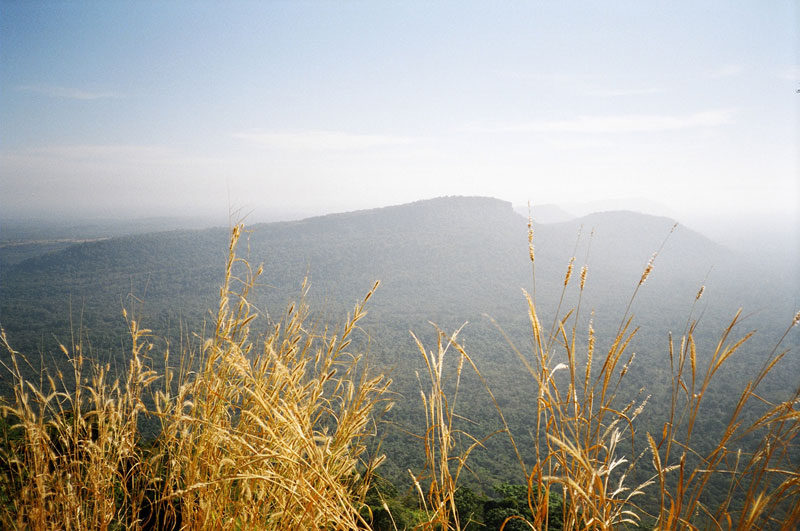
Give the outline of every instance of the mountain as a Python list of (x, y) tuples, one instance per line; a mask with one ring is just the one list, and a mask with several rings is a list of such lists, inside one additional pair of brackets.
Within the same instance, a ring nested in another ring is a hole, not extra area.
[(220, 220), (212, 221), (212, 217), (152, 217), (150, 218), (116, 219), (69, 219), (59, 220), (45, 219), (33, 220), (0, 218), (0, 267), (9, 267), (30, 258), (63, 250), (73, 244), (95, 241), (137, 234), (206, 227), (214, 225)]
[[(791, 320), (796, 293), (723, 246), (666, 218), (625, 211), (602, 212), (558, 223), (534, 223), (535, 281), (528, 251), (527, 220), (504, 201), (477, 197), (446, 197), (390, 207), (250, 226), (237, 251), (254, 265), (264, 263), (264, 274), (252, 300), (261, 313), (253, 329), (265, 328), (299, 294), (304, 276), (309, 275), (313, 317), (337, 323), (378, 279), (382, 285), (370, 301), (360, 341), (369, 348), (373, 368), (391, 371), (400, 400), (392, 421), (409, 428), (419, 425), (417, 376), (421, 361), (409, 331), (413, 331), (430, 348), (436, 346), (431, 320), (449, 332), (469, 321), (460, 338), (507, 410), (510, 422), (524, 430), (530, 383), (506, 339), (524, 351), (531, 340), (523, 289), (535, 294), (543, 323), (549, 328), (563, 295), (561, 314), (578, 303), (580, 268), (588, 263), (587, 284), (582, 296), (579, 330), (585, 331), (591, 316), (600, 347), (607, 344), (617, 331), (648, 261), (657, 250), (652, 273), (638, 290), (629, 312), (642, 328), (635, 341), (639, 373), (630, 385), (662, 395), (668, 331), (681, 335), (701, 285), (707, 288), (694, 315), (702, 317), (702, 336), (697, 335), (701, 358), (740, 306), (749, 307), (746, 328), (758, 328), (768, 340), (744, 350), (730, 378), (740, 378)], [(65, 363), (56, 342), (68, 343), (79, 330), (95, 356), (124, 368), (126, 339), (122, 308), (134, 305), (138, 320), (177, 346), (189, 331), (198, 332), (216, 304), (228, 247), (228, 228), (141, 234), (80, 243), (0, 269), (0, 322), (14, 347), (35, 359), (40, 351), (45, 365), (56, 366)], [(476, 419), (490, 419), (492, 409), (479, 382), (465, 377), (464, 413)], [(396, 434), (387, 438), (386, 447), (397, 453), (386, 470), (405, 476), (404, 438)], [(792, 358), (773, 389), (787, 388), (796, 382), (800, 364)], [(575, 260), (571, 282), (563, 291), (565, 271), (573, 255)], [(494, 317), (502, 332), (486, 316)]]
[[(299, 221), (255, 225), (248, 228), (247, 253), (251, 263), (265, 262), (266, 301), (281, 308), (308, 272), (312, 280), (312, 296), (338, 307), (347, 307), (380, 278), (383, 284), (373, 304), (373, 313), (388, 313), (406, 325), (452, 316), (451, 323), (488, 313), (498, 317), (522, 303), (519, 288), (531, 288), (525, 220), (505, 202), (486, 198), (449, 197), (391, 207), (310, 218)], [(53, 330), (37, 329), (36, 322), (65, 321), (69, 305), (84, 308), (85, 324), (92, 328), (94, 315), (115, 318), (129, 293), (143, 298), (150, 313), (200, 314), (213, 305), (225, 257), (227, 232), (224, 228), (193, 231), (174, 231), (122, 237), (76, 244), (4, 269), (0, 318), (13, 336), (23, 331), (13, 331), (8, 315), (15, 321), (20, 305), (49, 312), (51, 318), (26, 319), (24, 330), (40, 338)], [(555, 303), (569, 258), (577, 253), (578, 267), (586, 257), (584, 249), (589, 248), (590, 284), (599, 306), (629, 295), (648, 259), (668, 234), (673, 220), (626, 212), (609, 212), (549, 225), (535, 223), (535, 244), (537, 251), (537, 289), (546, 304)], [(698, 234), (679, 228), (667, 241), (652, 282), (662, 275), (673, 293), (681, 289), (690, 302), (712, 263), (730, 262), (723, 249)], [(581, 244), (575, 244), (582, 229)]]
[[(258, 294), (261, 307), (278, 315), (289, 299), (296, 295), (306, 274), (311, 278), (311, 298), (331, 313), (348, 308), (378, 280), (383, 283), (370, 308), (376, 322), (389, 321), (399, 334), (427, 324), (429, 320), (451, 327), (488, 316), (513, 322), (526, 320), (521, 288), (533, 292), (528, 254), (526, 219), (515, 212), (509, 203), (490, 198), (447, 197), (391, 207), (251, 226), (239, 251), (254, 264), (265, 263), (264, 286)], [(181, 320), (195, 324), (214, 307), (227, 250), (226, 228), (150, 233), (81, 243), (1, 269), (0, 321), (16, 344), (33, 351), (44, 345), (48, 351), (55, 348), (53, 337), (68, 338), (69, 313), (82, 314), (82, 326), (112, 338), (121, 328), (120, 310), (134, 296), (144, 300), (142, 318), (153, 320), (151, 326), (173, 326)], [(663, 330), (683, 323), (700, 285), (707, 284), (706, 297), (714, 302), (712, 314), (731, 315), (739, 306), (778, 306), (791, 312), (792, 293), (780, 293), (786, 286), (771, 286), (768, 274), (747, 268), (739, 255), (680, 225), (671, 233), (674, 220), (626, 211), (597, 213), (560, 223), (534, 224), (536, 294), (541, 307), (555, 309), (562, 291), (564, 274), (571, 256), (576, 258), (574, 279), (585, 262), (589, 265), (584, 305), (596, 310), (598, 320), (612, 323), (622, 314), (651, 255), (663, 245), (647, 283), (641, 288), (632, 310), (639, 318)], [(566, 294), (574, 300), (578, 290), (573, 282)], [(108, 345), (94, 338), (96, 348), (112, 348), (118, 341)]]
[(583, 216), (598, 212), (627, 210), (645, 213), (658, 216), (675, 217), (674, 211), (666, 205), (656, 201), (643, 197), (622, 197), (613, 199), (602, 199), (583, 202), (566, 202), (561, 205), (562, 208), (579, 216)]
[(559, 206), (554, 204), (539, 204), (533, 205), (529, 209), (528, 205), (517, 205), (514, 207), (515, 211), (527, 219), (530, 214), (535, 221), (540, 224), (545, 223), (559, 223), (572, 220), (576, 217)]

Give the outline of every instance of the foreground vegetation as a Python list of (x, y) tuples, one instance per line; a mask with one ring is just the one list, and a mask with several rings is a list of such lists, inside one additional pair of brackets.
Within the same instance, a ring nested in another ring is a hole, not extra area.
[[(670, 342), (671, 398), (667, 419), (658, 432), (640, 432), (637, 422), (648, 398), (620, 395), (621, 383), (635, 362), (629, 346), (638, 329), (626, 313), (607, 350), (596, 351), (595, 329), (580, 331), (581, 301), (544, 326), (534, 297), (526, 294), (533, 348), (516, 350), (521, 366), (539, 392), (529, 400), (533, 429), (529, 437), (512, 432), (487, 383), (502, 429), (491, 436), (508, 438), (525, 484), (500, 484), (490, 493), (475, 493), (464, 485), (470, 454), (487, 441), (470, 435), (456, 409), (461, 376), (467, 370), (482, 379), (480, 368), (458, 341), (458, 333), (439, 332), (434, 349), (417, 342), (427, 373), (421, 392), (427, 428), (419, 437), (426, 467), (410, 473), (412, 491), (402, 492), (380, 478), (381, 451), (378, 424), (393, 399), (388, 378), (374, 372), (352, 343), (374, 287), (337, 330), (309, 322), (309, 308), (303, 298), (288, 308), (282, 319), (262, 336), (250, 331), (256, 314), (248, 299), (261, 271), (254, 271), (234, 253), (242, 228), (234, 228), (219, 304), (213, 324), (197, 348), (181, 347), (181, 366), (169, 368), (169, 345), (157, 349), (155, 338), (139, 325), (133, 310), (126, 316), (132, 344), (128, 369), (119, 379), (108, 367), (84, 359), (82, 342), (61, 348), (73, 366), (74, 375), (53, 374), (36, 383), (22, 377), (25, 360), (3, 337), (10, 372), (15, 376), (13, 400), (4, 406), (1, 500), (3, 525), (8, 528), (124, 529), (615, 529), (626, 525), (665, 529), (705, 528), (722, 529), (794, 528), (800, 524), (800, 461), (797, 436), (800, 425), (800, 388), (776, 404), (759, 395), (759, 386), (785, 355), (779, 343), (744, 387), (720, 439), (710, 449), (694, 450), (695, 424), (713, 377), (753, 334), (736, 337), (740, 316), (736, 315), (711, 353), (698, 354), (691, 315), (681, 338)], [(725, 501), (709, 507), (703, 495), (709, 484), (721, 477), (728, 486)], [(144, 416), (156, 419), (161, 427), (156, 440), (142, 441), (139, 428)], [(563, 287), (578, 283), (581, 295), (589, 274), (585, 267), (575, 275), (570, 261)], [(150, 363), (155, 356), (163, 357), (165, 370), (156, 374)], [(646, 282), (654, 263), (648, 263), (635, 290)], [(743, 438), (761, 441), (754, 447), (739, 450)], [(531, 263), (535, 263), (532, 231), (529, 235)], [(640, 503), (646, 496), (657, 504)]]

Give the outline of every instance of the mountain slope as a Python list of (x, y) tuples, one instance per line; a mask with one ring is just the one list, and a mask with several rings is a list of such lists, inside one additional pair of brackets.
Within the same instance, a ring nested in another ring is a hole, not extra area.
[[(634, 393), (641, 387), (651, 394), (654, 413), (664, 392), (667, 332), (681, 333), (701, 284), (709, 285), (695, 315), (703, 314), (703, 333), (698, 334), (699, 357), (704, 356), (739, 305), (760, 310), (746, 320), (746, 326), (760, 329), (768, 339), (742, 351), (725, 382), (737, 382), (781, 333), (791, 317), (792, 294), (770, 285), (768, 275), (742, 267), (737, 255), (690, 230), (675, 225), (671, 219), (621, 211), (596, 214), (558, 224), (534, 224), (536, 290), (528, 253), (527, 220), (515, 212), (510, 203), (488, 198), (449, 197), (390, 207), (250, 227), (238, 250), (254, 265), (263, 262), (265, 271), (253, 301), (262, 314), (252, 327), (266, 329), (271, 316), (281, 316), (287, 302), (298, 295), (303, 277), (311, 276), (309, 299), (318, 319), (338, 322), (378, 279), (382, 285), (371, 301), (356, 346), (369, 348), (373, 368), (391, 370), (399, 400), (392, 421), (413, 431), (420, 430), (417, 371), (421, 363), (410, 329), (430, 348), (436, 344), (430, 320), (450, 332), (469, 321), (459, 337), (487, 379), (513, 427), (526, 433), (530, 419), (525, 406), (529, 401), (532, 384), (506, 340), (512, 341), (524, 353), (531, 340), (523, 288), (536, 296), (543, 325), (550, 330), (561, 296), (568, 262), (577, 257), (560, 315), (578, 302), (580, 269), (588, 261), (588, 281), (582, 297), (579, 331), (585, 331), (592, 317), (599, 349), (606, 346), (618, 328), (650, 256), (660, 248), (652, 274), (640, 288), (630, 312), (643, 327), (632, 345), (638, 360), (636, 376), (628, 379)], [(188, 331), (197, 332), (217, 302), (227, 250), (228, 229), (152, 233), (77, 244), (61, 251), (34, 258), (0, 271), (0, 324), (6, 329), (12, 345), (34, 358), (42, 350), (45, 365), (63, 367), (65, 360), (58, 352), (57, 341), (68, 343), (80, 329), (97, 357), (124, 368), (126, 336), (121, 307), (135, 305), (138, 320), (177, 346)], [(479, 381), (465, 373), (462, 411), (487, 433), (499, 427)], [(385, 474), (402, 478), (420, 452), (407, 450), (414, 442), (393, 431), (384, 443), (391, 457)], [(509, 454), (501, 444), (476, 457), (476, 467), (485, 467), (487, 478), (499, 478), (514, 465), (496, 456)], [(778, 390), (794, 385), (800, 366), (793, 358), (772, 387)], [(717, 397), (717, 407), (724, 408), (725, 394)], [(503, 330), (499, 331), (486, 315), (492, 316)]]
[[(238, 252), (253, 263), (266, 265), (260, 301), (268, 311), (280, 312), (285, 302), (296, 293), (306, 272), (311, 278), (311, 296), (331, 311), (351, 306), (377, 279), (383, 283), (370, 308), (378, 320), (390, 320), (393, 328), (404, 331), (432, 320), (451, 326), (488, 314), (500, 319), (525, 320), (521, 287), (533, 292), (526, 236), (526, 221), (506, 202), (485, 198), (449, 197), (392, 207), (252, 226)], [(83, 312), (84, 324), (94, 331), (116, 319), (131, 294), (144, 300), (145, 317), (160, 319), (153, 327), (180, 316), (196, 323), (214, 303), (226, 254), (227, 230), (221, 229), (146, 234), (73, 245), (62, 251), (34, 258), (2, 271), (0, 323), (28, 349), (49, 336), (69, 337), (65, 328), (70, 307)], [(674, 220), (622, 211), (595, 214), (563, 223), (535, 225), (536, 293), (543, 308), (556, 308), (570, 257), (576, 256), (575, 279), (585, 260), (589, 265), (586, 305), (619, 319), (650, 256), (663, 245), (652, 274), (638, 296), (635, 312), (645, 319), (673, 317), (672, 322), (682, 322), (700, 286), (705, 283), (718, 306), (713, 310), (729, 314), (741, 305), (758, 299), (774, 301), (773, 290), (756, 271), (740, 271), (736, 255), (694, 232), (680, 226), (670, 235)], [(577, 287), (572, 284), (567, 293), (575, 295)]]

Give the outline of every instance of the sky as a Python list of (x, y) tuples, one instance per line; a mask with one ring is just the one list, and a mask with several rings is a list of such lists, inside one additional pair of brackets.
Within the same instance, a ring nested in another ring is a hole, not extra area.
[(131, 217), (201, 215), (245, 211), (256, 219), (278, 219), (383, 206), (445, 195), (486, 195), (522, 204), (554, 203), (564, 205), (638, 198), (678, 217), (787, 216), (796, 223), (800, 200), (800, 6), (794, 1), (416, 2), (351, 1), (289, 2), (29, 2), (0, 0), (0, 209), (3, 217)]

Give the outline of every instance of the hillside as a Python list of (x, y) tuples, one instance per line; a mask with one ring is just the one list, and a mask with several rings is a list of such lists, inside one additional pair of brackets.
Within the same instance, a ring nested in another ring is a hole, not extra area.
[[(293, 222), (252, 225), (246, 248), (240, 250), (252, 262), (265, 264), (263, 299), (267, 310), (280, 312), (287, 300), (296, 293), (306, 272), (311, 276), (312, 297), (335, 309), (349, 306), (378, 278), (383, 282), (370, 310), (383, 322), (388, 315), (393, 326), (404, 331), (434, 321), (453, 326), (486, 313), (502, 320), (518, 317), (516, 309), (522, 308), (521, 287), (530, 290), (531, 278), (527, 257), (526, 220), (503, 201), (480, 198), (443, 198), (393, 207), (319, 217)], [(1, 318), (10, 335), (28, 349), (55, 336), (65, 338), (70, 305), (91, 331), (114, 323), (130, 294), (144, 300), (145, 319), (158, 319), (152, 327), (182, 317), (196, 323), (215, 298), (226, 248), (227, 231), (222, 229), (175, 231), (123, 237), (78, 244), (3, 269)], [(535, 226), (537, 293), (546, 308), (556, 304), (566, 266), (573, 253), (581, 266), (591, 239), (589, 304), (604, 312), (619, 312), (626, 302), (644, 265), (669, 232), (674, 221), (627, 212), (611, 212), (562, 223)], [(681, 312), (691, 301), (712, 264), (715, 268), (710, 283), (725, 282), (734, 273), (723, 269), (733, 261), (725, 250), (691, 231), (680, 227), (668, 240), (647, 290), (642, 293), (642, 311), (660, 315), (666, 310)], [(727, 312), (744, 303), (739, 296), (727, 297)], [(96, 347), (110, 347), (95, 339)]]
[[(391, 207), (251, 226), (238, 252), (253, 264), (263, 263), (265, 271), (255, 302), (264, 315), (254, 325), (265, 330), (271, 316), (281, 316), (288, 301), (296, 297), (306, 273), (310, 278), (309, 298), (320, 319), (327, 320), (348, 311), (378, 279), (382, 285), (368, 306), (369, 315), (362, 325), (374, 368), (390, 370), (400, 399), (392, 421), (413, 431), (419, 427), (416, 372), (422, 363), (409, 333), (410, 329), (431, 347), (435, 338), (429, 320), (449, 332), (469, 321), (460, 338), (489, 381), (514, 426), (525, 431), (525, 404), (530, 384), (504, 337), (485, 316), (492, 316), (511, 340), (524, 351), (531, 337), (521, 288), (533, 293), (525, 220), (506, 202), (487, 198), (447, 197)], [(762, 332), (767, 344), (777, 338), (791, 319), (794, 295), (769, 284), (769, 276), (745, 267), (740, 257), (695, 232), (680, 226), (670, 235), (674, 220), (621, 211), (600, 213), (560, 223), (534, 225), (536, 294), (545, 324), (551, 322), (562, 292), (564, 276), (570, 257), (576, 256), (575, 270), (561, 311), (576, 304), (578, 275), (585, 260), (589, 266), (579, 329), (584, 329), (592, 312), (600, 346), (614, 335), (647, 261), (666, 239), (649, 278), (641, 288), (631, 310), (642, 329), (633, 346), (639, 356), (636, 377), (630, 381), (631, 390), (646, 386), (656, 402), (663, 392), (654, 382), (663, 377), (665, 355), (669, 330), (681, 334), (700, 285), (708, 285), (697, 314), (703, 313), (701, 347), (709, 347), (740, 305), (756, 311), (745, 324)], [(0, 274), (0, 321), (14, 347), (51, 366), (63, 363), (56, 341), (69, 343), (73, 331), (82, 330), (95, 356), (124, 368), (126, 339), (122, 308), (134, 303), (141, 322), (176, 345), (191, 332), (199, 331), (217, 298), (227, 249), (227, 228), (145, 234), (81, 243), (4, 268)], [(465, 413), (488, 432), (497, 425), (478, 382), (466, 378)], [(385, 440), (391, 458), (386, 473), (402, 476), (409, 463), (408, 439), (394, 431)], [(794, 357), (770, 388), (777, 392), (795, 385), (800, 366)], [(493, 463), (476, 453), (476, 465), (488, 478), (501, 477), (508, 462)], [(733, 383), (752, 362), (744, 358), (730, 372)], [(758, 346), (742, 352), (760, 356)]]

